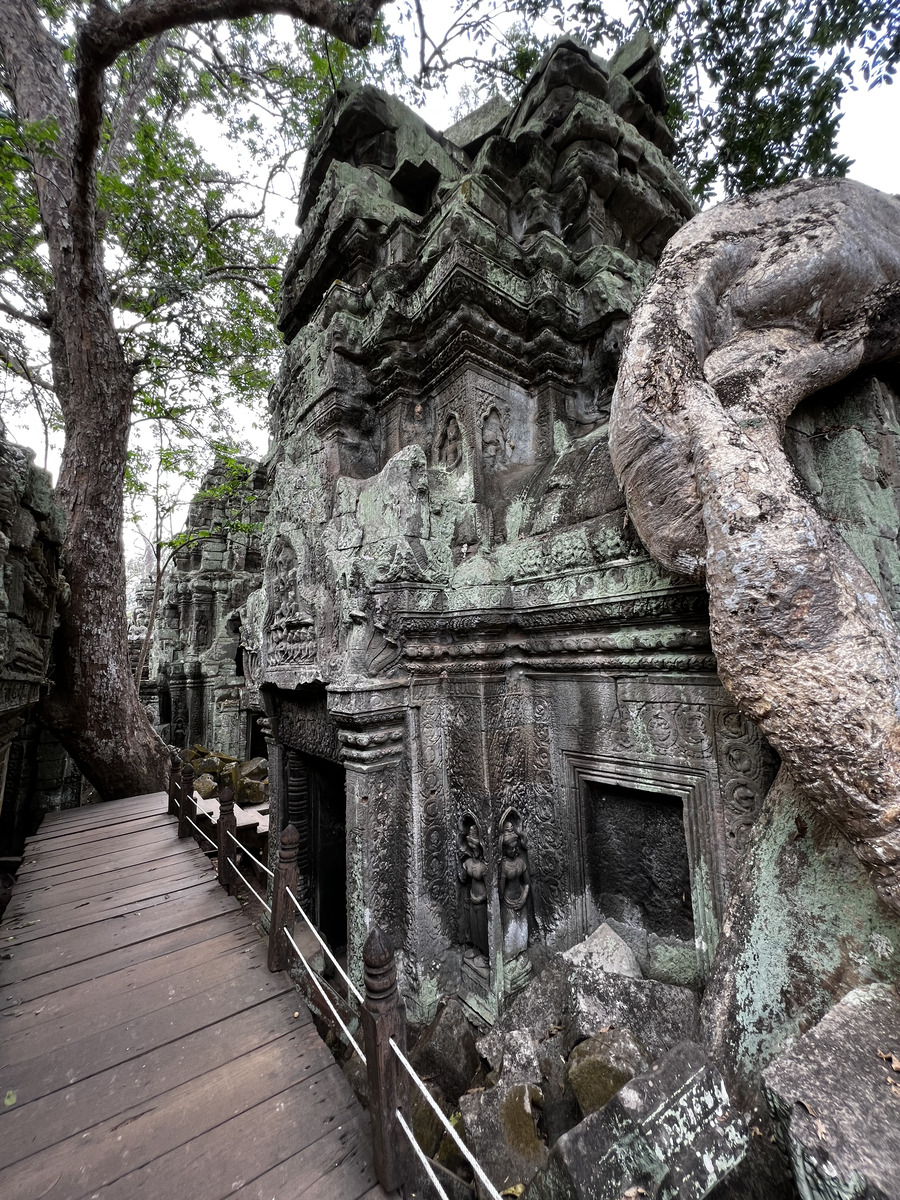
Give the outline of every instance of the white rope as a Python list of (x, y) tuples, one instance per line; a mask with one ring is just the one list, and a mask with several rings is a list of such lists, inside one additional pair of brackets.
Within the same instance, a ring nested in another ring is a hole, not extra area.
[(200, 836), (204, 838), (213, 848), (214, 850), (218, 851), (217, 843), (210, 837), (189, 817), (186, 817), (188, 822)]
[(346, 973), (318, 931), (305, 912), (294, 894), (288, 890), (288, 895), (323, 950), (330, 960), (350, 991), (354, 994), (361, 1006), (365, 999)]
[(181, 806), (179, 801), (175, 798), (173, 796), (172, 801), (173, 803), (178, 810)]
[(390, 1038), (389, 1044), (417, 1087), (433, 1110), (457, 1147), (469, 1163), (491, 1200), (501, 1200), (500, 1196), (480, 1165), (450, 1123), (393, 1038)]
[(228, 830), (227, 834), (240, 850), (271, 878), (274, 878), (274, 872), (267, 867), (262, 861), (255, 856)]
[(237, 867), (233, 859), (228, 858), (228, 861), (234, 871), (259, 901), (269, 914), (271, 914), (271, 908), (267, 903), (250, 883)]
[(418, 1144), (412, 1131), (403, 1117), (399, 1107), (395, 1113), (396, 1118), (428, 1176), (441, 1200), (450, 1200), (440, 1183), (433, 1169), (432, 1165)]
[(340, 1016), (317, 976), (308, 963), (291, 934), (285, 926), (284, 932), (298, 956), (300, 960), (323, 999), (364, 1065), (366, 1064), (366, 1058), (362, 1050)]

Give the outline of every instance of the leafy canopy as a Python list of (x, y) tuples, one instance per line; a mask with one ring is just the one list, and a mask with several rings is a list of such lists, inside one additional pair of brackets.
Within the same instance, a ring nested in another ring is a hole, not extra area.
[[(134, 375), (135, 404), (129, 484), (142, 491), (159, 447), (158, 421), (168, 422), (172, 464), (191, 478), (213, 458), (215, 440), (239, 438), (234, 415), (241, 406), (259, 413), (281, 355), (276, 319), (277, 293), (289, 238), (275, 229), (281, 211), (289, 209), (304, 148), (338, 82), (344, 78), (390, 83), (400, 77), (400, 45), (380, 27), (368, 51), (355, 51), (319, 31), (283, 18), (259, 17), (171, 31), (120, 56), (108, 71), (97, 192), (100, 230), (115, 322)], [(32, 154), (37, 147), (53, 149), (56, 132), (51, 122), (25, 127), (17, 118), (0, 61), (0, 359), (6, 367), (0, 401), (8, 413), (36, 403), (47, 433), (62, 427), (50, 366), (49, 326), (52, 284), (34, 189)], [(41, 8), (72, 72), (74, 30), (88, 8), (80, 2), (45, 0)], [(154, 436), (141, 439), (141, 426), (154, 426)]]

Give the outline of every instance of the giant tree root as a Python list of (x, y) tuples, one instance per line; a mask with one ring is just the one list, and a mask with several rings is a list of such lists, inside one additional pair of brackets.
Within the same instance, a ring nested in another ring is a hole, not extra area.
[(869, 365), (900, 357), (900, 200), (849, 181), (801, 181), (702, 213), (676, 234), (632, 319), (612, 409), (611, 453), (634, 523), (651, 553), (668, 568), (708, 582), (711, 634), (722, 680), (738, 707), (759, 724), (808, 798), (849, 839), (882, 898), (900, 913), (900, 641), (896, 624), (872, 577), (804, 491), (782, 445), (786, 418), (801, 400)]

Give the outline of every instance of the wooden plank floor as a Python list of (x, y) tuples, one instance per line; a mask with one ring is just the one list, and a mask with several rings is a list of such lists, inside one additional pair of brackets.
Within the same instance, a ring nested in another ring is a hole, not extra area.
[(48, 816), (26, 847), (25, 858), (0, 934), (0, 1193), (4, 1200), (169, 1200), (182, 1195), (194, 1200), (356, 1200), (384, 1198), (371, 1173), (368, 1122), (288, 977), (267, 972), (264, 946), (238, 904), (217, 886), (213, 870), (192, 839), (179, 841), (162, 792)]

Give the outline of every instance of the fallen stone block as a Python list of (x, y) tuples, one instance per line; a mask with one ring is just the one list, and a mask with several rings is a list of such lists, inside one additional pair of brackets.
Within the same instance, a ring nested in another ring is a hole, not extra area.
[(583, 1117), (603, 1107), (631, 1078), (649, 1069), (651, 1060), (647, 1050), (627, 1028), (606, 1031), (578, 1044), (570, 1055), (567, 1066), (567, 1075)]
[(900, 996), (891, 985), (876, 983), (855, 989), (834, 1006), (816, 1026), (803, 1035), (763, 1072), (764, 1091), (778, 1140), (788, 1155), (802, 1196), (814, 1200), (900, 1200)]
[(628, 1027), (653, 1056), (657, 1056), (681, 1041), (694, 1039), (699, 1021), (697, 996), (690, 989), (591, 969), (586, 959), (578, 964), (559, 954), (550, 959), (543, 972), (515, 998), (501, 1018), (502, 1028), (530, 1028), (539, 1042), (559, 1031), (564, 1031), (563, 1053), (566, 1057), (576, 1044), (606, 1029)]
[(251, 780), (262, 780), (268, 778), (268, 762), (266, 758), (262, 757), (255, 757), (238, 765), (238, 773), (241, 778)]
[(618, 1200), (645, 1195), (664, 1200), (698, 1200), (715, 1195), (724, 1200), (723, 1181), (742, 1164), (749, 1145), (743, 1118), (732, 1110), (722, 1078), (701, 1047), (685, 1041), (660, 1058), (647, 1071), (627, 1082), (603, 1108), (593, 1113), (560, 1138), (550, 1152), (547, 1167), (534, 1177), (524, 1195), (527, 1200)]
[(200, 774), (194, 781), (193, 786), (195, 790), (205, 801), (216, 794), (218, 786), (214, 777), (209, 774)]
[(543, 1093), (539, 1087), (526, 1083), (502, 1084), (467, 1094), (459, 1100), (465, 1141), (499, 1192), (526, 1183), (547, 1163), (547, 1146), (539, 1128), (540, 1111), (543, 1104)]
[(266, 781), (243, 778), (233, 768), (230, 776), (235, 802), (242, 807), (253, 805), (264, 805), (268, 798), (268, 787)]
[(541, 1071), (538, 1059), (539, 1047), (530, 1030), (514, 1030), (510, 1031), (494, 1030), (476, 1043), (479, 1055), (488, 1062), (492, 1072), (488, 1078), (491, 1083), (501, 1081), (507, 1084), (522, 1082), (540, 1085)]
[(642, 977), (642, 972), (636, 956), (624, 940), (612, 930), (608, 924), (604, 923), (587, 938), (563, 953), (563, 957), (577, 967), (589, 970), (601, 970), (611, 973), (638, 979)]

